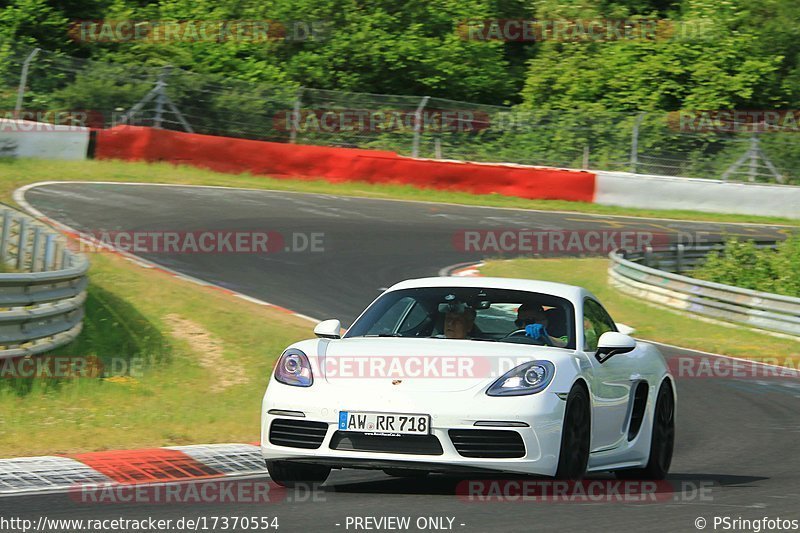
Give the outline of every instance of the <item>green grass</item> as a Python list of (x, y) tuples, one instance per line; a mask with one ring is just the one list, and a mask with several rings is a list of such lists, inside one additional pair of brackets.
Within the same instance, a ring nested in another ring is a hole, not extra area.
[(704, 351), (752, 359), (782, 360), (790, 356), (795, 362), (800, 361), (800, 347), (797, 340), (776, 337), (756, 332), (740, 326), (729, 327), (702, 321), (645, 303), (619, 292), (608, 284), (607, 277), (608, 260), (604, 258), (587, 258), (583, 259), (521, 259), (489, 261), (480, 269), (482, 275), (489, 276), (524, 278), (554, 281), (586, 287), (597, 296), (615, 320), (635, 328), (637, 337)]
[(17, 187), (37, 181), (51, 180), (130, 181), (156, 183), (211, 185), (382, 198), (526, 209), (567, 211), (608, 215), (678, 219), (719, 222), (746, 222), (771, 224), (800, 225), (800, 220), (771, 217), (702, 213), (689, 210), (667, 210), (635, 209), (557, 200), (531, 200), (499, 195), (476, 195), (462, 192), (421, 189), (412, 186), (343, 182), (332, 183), (324, 180), (281, 179), (247, 174), (231, 175), (188, 166), (180, 166), (164, 163), (130, 163), (115, 161), (55, 161), (6, 159), (0, 159), (0, 196), (7, 197)]
[[(254, 442), (258, 440), (260, 401), (276, 358), (288, 343), (312, 336), (310, 323), (280, 311), (241, 300), (223, 292), (185, 282), (162, 272), (141, 268), (111, 253), (92, 255), (91, 288), (86, 307), (85, 329), (77, 341), (55, 352), (61, 355), (94, 356), (108, 362), (113, 358), (142, 363), (142, 375), (103, 378), (47, 379), (0, 379), (0, 457), (216, 442)], [(174, 316), (190, 320), (211, 335), (223, 353), (221, 363), (209, 368), (198, 362), (207, 354), (180, 334), (175, 336), (170, 325)], [(212, 393), (224, 377), (232, 374), (244, 378), (243, 382)]]

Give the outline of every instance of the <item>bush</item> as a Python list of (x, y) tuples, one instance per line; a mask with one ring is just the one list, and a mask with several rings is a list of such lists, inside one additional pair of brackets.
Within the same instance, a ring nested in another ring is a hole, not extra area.
[(728, 240), (723, 249), (708, 256), (707, 261), (693, 272), (693, 276), (700, 279), (766, 292), (800, 297), (800, 235), (792, 235), (774, 249), (758, 249), (753, 241), (741, 241), (735, 238)]

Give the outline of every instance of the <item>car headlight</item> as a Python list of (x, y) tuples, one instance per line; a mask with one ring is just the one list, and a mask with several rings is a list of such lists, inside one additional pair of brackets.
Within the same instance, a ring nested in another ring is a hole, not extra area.
[(275, 377), (277, 381), (288, 385), (304, 387), (310, 387), (313, 383), (313, 376), (311, 366), (307, 357), (303, 352), (297, 349), (288, 349), (282, 355), (278, 361), (275, 371)]
[(513, 396), (534, 394), (543, 390), (549, 385), (555, 373), (555, 366), (549, 361), (532, 361), (518, 366), (513, 369), (502, 376), (491, 385), (485, 394), (492, 396)]

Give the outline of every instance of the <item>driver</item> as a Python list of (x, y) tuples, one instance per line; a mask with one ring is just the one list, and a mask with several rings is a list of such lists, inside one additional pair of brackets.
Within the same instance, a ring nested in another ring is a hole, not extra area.
[(451, 339), (466, 339), (468, 335), (473, 328), (476, 316), (476, 311), (469, 307), (464, 306), (459, 308), (447, 311), (445, 315), (444, 324), (444, 333), (446, 338)]
[(548, 323), (547, 317), (541, 305), (537, 305), (525, 303), (520, 306), (517, 311), (518, 315), (517, 319), (515, 323), (517, 327), (526, 331), (526, 335), (536, 340), (549, 341), (554, 347), (566, 347), (569, 339), (565, 336), (561, 337), (553, 337), (548, 334), (546, 330)]

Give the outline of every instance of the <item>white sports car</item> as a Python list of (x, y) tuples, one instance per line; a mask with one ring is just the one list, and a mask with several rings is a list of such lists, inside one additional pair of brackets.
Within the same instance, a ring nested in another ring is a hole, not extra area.
[(502, 471), (577, 480), (588, 471), (616, 471), (618, 476), (663, 479), (669, 468), (673, 451), (676, 397), (673, 379), (658, 349), (622, 333), (597, 299), (584, 288), (555, 283), (501, 278), (456, 278), (439, 277), (404, 281), (386, 290), (365, 310), (342, 336), (338, 319), (320, 322), (314, 331), (318, 338), (299, 342), (287, 348), (278, 360), (262, 404), (261, 450), (273, 481), (288, 486), (300, 482), (324, 483), (332, 468), (378, 469), (395, 476), (422, 475), (429, 472)]

